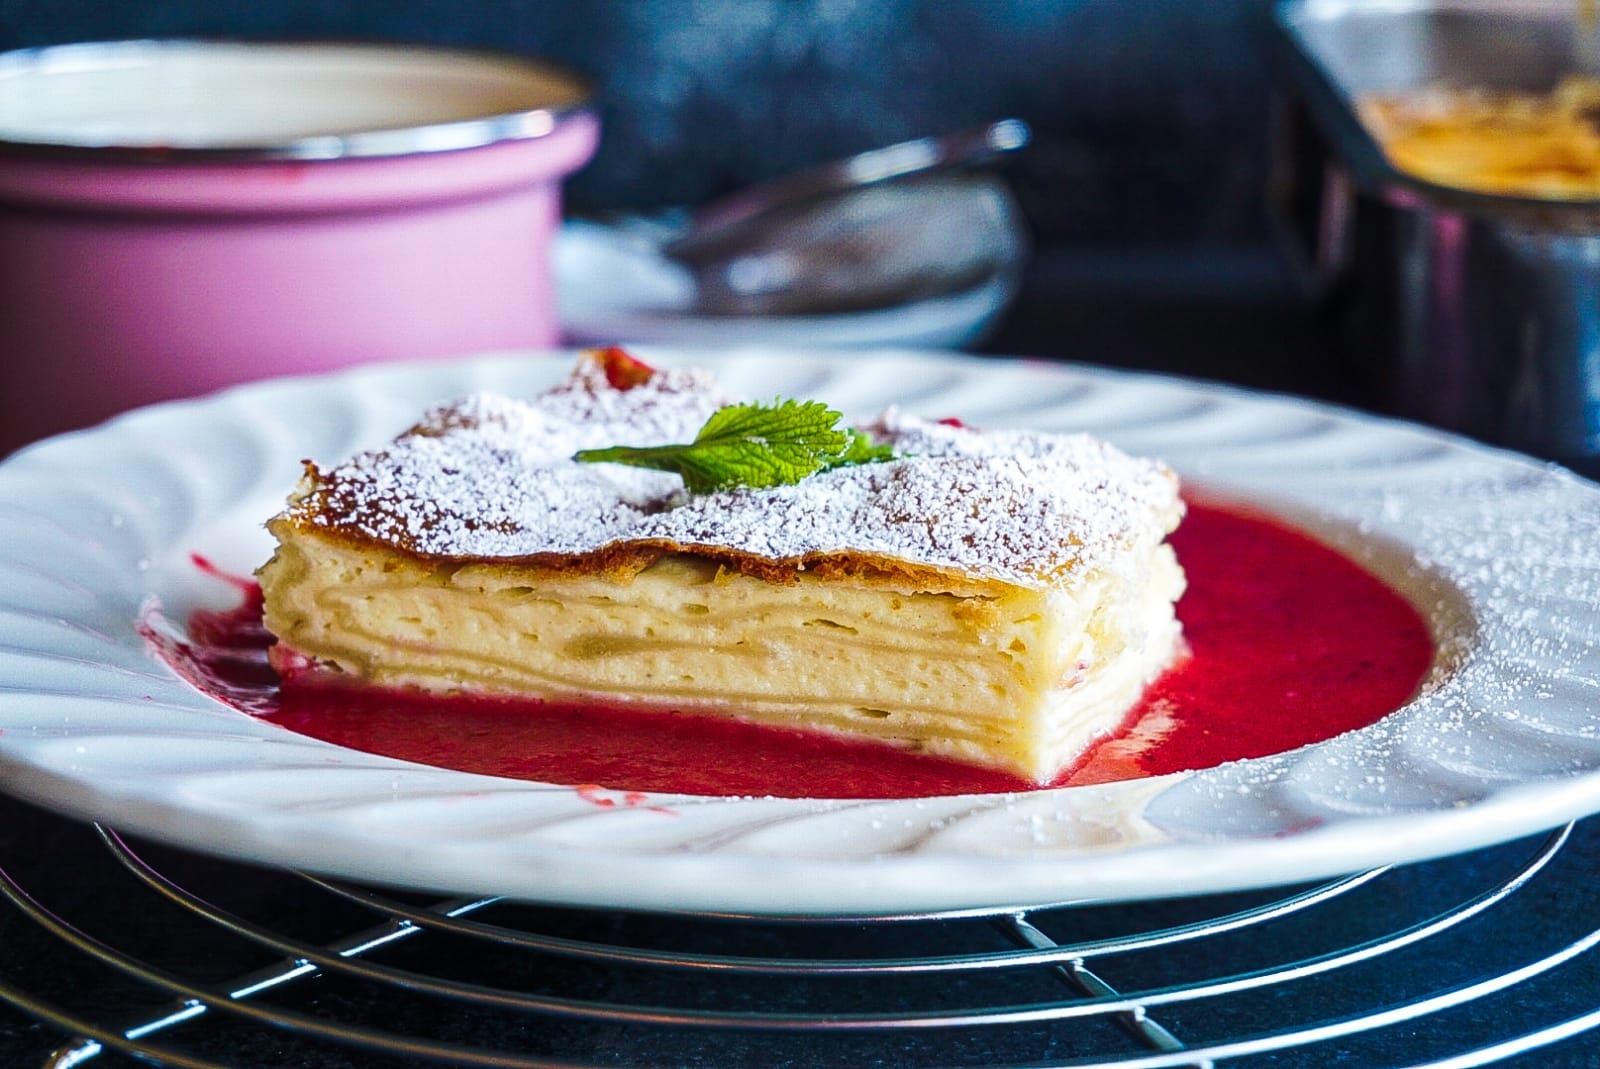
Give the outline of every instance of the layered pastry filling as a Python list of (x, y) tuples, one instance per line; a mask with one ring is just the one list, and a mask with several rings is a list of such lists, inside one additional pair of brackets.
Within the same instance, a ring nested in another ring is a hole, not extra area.
[(1165, 538), (1183, 512), (1172, 472), (1086, 436), (968, 429), (889, 411), (863, 429), (895, 458), (830, 468), (789, 485), (690, 493), (676, 474), (572, 459), (580, 449), (689, 442), (716, 411), (735, 401), (704, 371), (646, 369), (612, 353), (586, 355), (565, 382), (527, 403), (483, 394), (435, 409), (388, 446), (324, 470), (311, 463), (286, 509), (268, 523), (278, 549), (259, 573), (276, 664), (288, 680), (622, 704), (863, 738), (1009, 771), (1046, 783), (1122, 721), (1146, 685), (1177, 656), (1183, 644), (1173, 608), (1184, 578)]

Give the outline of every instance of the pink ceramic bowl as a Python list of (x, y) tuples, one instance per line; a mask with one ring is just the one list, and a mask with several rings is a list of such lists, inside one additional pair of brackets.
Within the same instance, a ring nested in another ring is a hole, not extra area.
[(173, 41), (76, 45), (0, 54), (0, 454), (43, 434), (90, 423), (127, 407), (272, 375), (316, 371), (364, 363), (551, 345), (559, 339), (547, 252), (559, 216), (561, 180), (590, 159), (599, 136), (584, 82), (543, 64), (506, 56), (397, 46)]

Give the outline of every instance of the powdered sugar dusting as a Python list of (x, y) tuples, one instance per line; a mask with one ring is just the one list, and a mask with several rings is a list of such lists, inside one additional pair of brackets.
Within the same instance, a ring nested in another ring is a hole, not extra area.
[(579, 449), (689, 442), (714, 410), (737, 401), (702, 370), (663, 370), (631, 389), (613, 388), (593, 359), (583, 358), (566, 381), (527, 403), (485, 393), (434, 409), (394, 443), (314, 475), (287, 512), (297, 522), (329, 527), (430, 557), (507, 559), (589, 554), (628, 542), (666, 543), (690, 550), (726, 550), (772, 562), (811, 562), (839, 554), (863, 555), (1037, 587), (1079, 569), (1113, 566), (1130, 544), (1158, 542), (1182, 513), (1174, 476), (1158, 461), (1133, 458), (1090, 436), (1009, 431), (983, 432), (931, 422), (892, 409), (864, 429), (892, 445), (902, 460), (833, 469), (791, 486), (688, 495), (677, 476), (610, 464), (582, 464), (569, 459)]

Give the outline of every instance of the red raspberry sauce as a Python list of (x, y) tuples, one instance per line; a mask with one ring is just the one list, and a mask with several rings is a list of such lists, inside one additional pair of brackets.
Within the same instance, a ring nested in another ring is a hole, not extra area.
[[(1056, 782), (1061, 786), (1156, 775), (1282, 752), (1373, 723), (1405, 703), (1415, 692), (1433, 657), (1434, 645), (1424, 620), (1403, 597), (1343, 556), (1293, 529), (1264, 518), (1195, 503), (1172, 540), (1190, 580), (1179, 610), (1192, 654), (1153, 685), (1118, 733), (1102, 742)], [(311, 687), (281, 687), (264, 665), (268, 637), (260, 626), (260, 592), (247, 587), (242, 607), (229, 613), (196, 613), (185, 642), (155, 641), (181, 673), (217, 697), (292, 731), (351, 748), (459, 770), (626, 792), (893, 798), (1030, 788), (1014, 777), (876, 746), (688, 716), (584, 705), (411, 695)]]

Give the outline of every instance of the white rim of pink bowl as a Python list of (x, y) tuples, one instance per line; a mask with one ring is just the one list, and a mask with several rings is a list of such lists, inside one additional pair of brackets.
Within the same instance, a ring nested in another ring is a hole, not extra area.
[[(594, 122), (589, 81), (557, 64), (509, 53), (431, 45), (352, 41), (258, 41), (177, 38), (73, 43), (0, 53), (0, 149), (4, 154), (153, 162), (338, 160), (431, 154), (550, 137), (575, 121)], [(275, 94), (310, 89), (306, 101), (324, 112), (288, 121)]]

